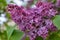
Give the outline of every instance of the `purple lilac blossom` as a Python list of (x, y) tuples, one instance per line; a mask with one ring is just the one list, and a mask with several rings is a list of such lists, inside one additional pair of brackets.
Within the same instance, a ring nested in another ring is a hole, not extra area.
[(27, 34), (30, 38), (30, 40), (33, 40), (37, 37), (35, 36), (40, 36), (45, 39), (48, 35), (48, 32), (51, 31), (56, 31), (57, 28), (53, 25), (51, 18), (55, 16), (57, 13), (57, 12), (53, 7), (55, 6), (51, 3), (46, 3), (48, 2), (44, 3), (42, 2), (38, 2), (37, 1), (36, 6), (37, 7), (28, 9), (27, 8), (20, 6), (19, 6), (13, 4), (9, 4), (7, 8), (10, 13), (12, 20), (18, 25), (20, 30), (26, 33), (27, 33)]
[(48, 29), (44, 26), (45, 27), (40, 27), (38, 30), (37, 34), (42, 37), (45, 38), (47, 37), (48, 33)]
[(55, 25), (54, 27), (52, 20), (48, 19), (46, 21), (45, 19), (46, 27), (47, 29), (52, 31), (56, 31), (57, 30)]

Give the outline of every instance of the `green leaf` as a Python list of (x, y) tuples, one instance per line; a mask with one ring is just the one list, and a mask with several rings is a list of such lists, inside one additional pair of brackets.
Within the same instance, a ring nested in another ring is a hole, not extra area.
[(7, 36), (8, 40), (9, 40), (9, 39), (11, 36), (15, 28), (15, 26), (13, 27), (8, 26), (6, 32), (7, 32)]
[(56, 15), (54, 19), (53, 18), (53, 23), (59, 30), (60, 28), (60, 15)]
[(52, 0), (53, 3), (56, 3), (57, 0)]
[(28, 37), (26, 37), (25, 40), (30, 40), (30, 38)]
[(3, 40), (7, 40), (7, 38), (6, 31), (2, 31), (4, 32), (0, 32), (0, 39)]
[(0, 40), (1, 40), (1, 36), (0, 35)]
[(10, 39), (11, 40), (21, 40), (21, 38), (22, 38), (24, 33), (18, 30), (14, 30), (14, 31)]
[(8, 20), (11, 18), (9, 13), (6, 13), (6, 18), (7, 16)]
[(39, 36), (38, 37), (37, 36), (35, 40), (43, 40), (43, 38)]
[(55, 33), (51, 33), (48, 39), (49, 40), (60, 40), (60, 35), (59, 37), (60, 33), (58, 32), (53, 32)]
[(0, 4), (1, 2), (5, 7), (7, 5), (6, 0), (0, 0)]

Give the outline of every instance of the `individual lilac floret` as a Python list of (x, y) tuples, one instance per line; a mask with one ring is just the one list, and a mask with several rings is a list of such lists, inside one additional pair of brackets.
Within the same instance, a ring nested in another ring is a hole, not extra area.
[[(26, 33), (27, 33), (27, 34), (30, 38), (30, 40), (33, 40), (37, 37), (35, 36), (40, 36), (44, 38), (44, 39), (48, 36), (48, 32), (51, 31), (56, 30), (57, 29), (53, 24), (51, 18), (55, 16), (57, 12), (53, 7), (54, 7), (54, 5), (50, 3), (48, 3), (38, 2), (37, 4), (36, 2), (36, 7), (34, 8), (27, 9), (27, 8), (20, 6), (15, 5), (13, 4), (9, 4), (7, 8), (8, 12), (9, 11), (11, 15), (11, 17), (16, 24), (18, 25), (20, 30)], [(52, 30), (52, 29), (53, 29), (54, 30)]]
[(56, 31), (57, 29), (55, 25), (54, 27), (52, 20), (48, 19), (44, 21), (46, 22), (45, 23), (48, 30), (52, 31)]
[(42, 37), (45, 38), (48, 36), (48, 29), (45, 27), (41, 27), (40, 29), (39, 27), (37, 34)]
[(35, 39), (37, 35), (35, 31), (33, 31), (29, 32), (29, 35), (28, 35), (30, 39), (31, 40), (35, 40)]

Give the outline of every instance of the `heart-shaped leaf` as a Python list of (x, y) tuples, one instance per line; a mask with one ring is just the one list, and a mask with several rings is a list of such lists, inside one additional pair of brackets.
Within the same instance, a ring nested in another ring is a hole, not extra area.
[(7, 36), (8, 40), (9, 40), (9, 39), (11, 36), (15, 28), (15, 26), (13, 27), (7, 26), (6, 29), (7, 27), (6, 33), (7, 31)]
[(53, 21), (53, 23), (59, 30), (60, 28), (60, 15), (56, 15)]
[(24, 33), (18, 30), (14, 30), (14, 31), (10, 39), (11, 40), (21, 40), (21, 38), (22, 38)]

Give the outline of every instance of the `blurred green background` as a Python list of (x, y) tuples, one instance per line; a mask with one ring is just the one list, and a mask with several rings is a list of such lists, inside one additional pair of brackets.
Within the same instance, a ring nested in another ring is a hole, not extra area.
[[(23, 37), (24, 33), (19, 30), (18, 30), (17, 25), (11, 20), (11, 18), (10, 18), (10, 14), (7, 12), (6, 8), (8, 4), (13, 3), (16, 4), (17, 2), (21, 4), (22, 2), (20, 3), (20, 1), (19, 0), (0, 0), (0, 40), (21, 40), (22, 37)], [(17, 4), (18, 6), (19, 4)], [(19, 1), (19, 2), (18, 1)], [(13, 25), (12, 25), (13, 24)]]

